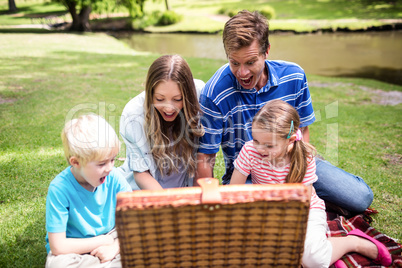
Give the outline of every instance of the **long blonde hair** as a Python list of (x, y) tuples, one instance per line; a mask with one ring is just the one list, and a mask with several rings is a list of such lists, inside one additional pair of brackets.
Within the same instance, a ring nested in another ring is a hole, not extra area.
[[(300, 118), (294, 107), (287, 103), (281, 100), (271, 100), (265, 104), (255, 116), (252, 122), (258, 125), (258, 127), (270, 133), (276, 133), (280, 138), (288, 139), (298, 131), (300, 124)], [(286, 183), (301, 183), (306, 173), (308, 164), (313, 158), (316, 152), (315, 148), (311, 145), (300, 140), (299, 141), (295, 140), (291, 149), (287, 153), (290, 159), (290, 169), (286, 179)]]
[[(204, 130), (200, 122), (200, 114), (201, 112), (192, 73), (188, 64), (180, 55), (164, 55), (155, 60), (150, 67), (148, 71), (145, 88), (146, 95), (144, 108), (145, 110), (145, 132), (150, 145), (152, 154), (156, 164), (161, 174), (170, 175), (173, 171), (178, 173), (180, 165), (186, 164), (186, 171), (191, 178), (195, 175), (196, 167), (196, 160), (195, 153), (198, 148), (198, 138), (204, 134)], [(166, 122), (153, 105), (153, 98), (155, 87), (162, 81), (166, 82), (170, 80), (176, 82), (181, 92), (183, 101), (183, 107), (179, 114), (173, 122)]]

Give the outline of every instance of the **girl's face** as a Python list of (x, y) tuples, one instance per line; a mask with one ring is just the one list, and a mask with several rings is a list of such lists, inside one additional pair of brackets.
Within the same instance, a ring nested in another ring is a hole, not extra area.
[(155, 87), (152, 101), (154, 106), (159, 112), (162, 116), (164, 120), (170, 122), (174, 121), (183, 107), (183, 97), (179, 87), (177, 83), (171, 80), (167, 81), (162, 81)]
[(252, 128), (253, 144), (261, 156), (265, 159), (271, 162), (281, 160), (285, 157), (288, 147), (289, 143), (289, 139), (282, 138), (278, 134), (274, 133), (267, 132), (267, 131), (257, 127), (253, 124)]
[(74, 169), (73, 173), (76, 179), (79, 183), (85, 187), (85, 185), (89, 185), (95, 188), (104, 183), (106, 178), (113, 169), (115, 160), (115, 156), (111, 156), (107, 158), (100, 160), (96, 160), (90, 161), (84, 164), (80, 163), (77, 165), (73, 165)]

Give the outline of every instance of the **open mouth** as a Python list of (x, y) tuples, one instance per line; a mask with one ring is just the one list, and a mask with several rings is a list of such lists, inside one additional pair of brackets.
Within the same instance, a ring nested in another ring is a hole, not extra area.
[(100, 177), (100, 182), (101, 184), (105, 182), (106, 177), (102, 177), (101, 179)]
[(174, 119), (176, 114), (176, 112), (170, 113), (168, 113), (164, 112), (163, 114), (165, 119)]
[(252, 78), (252, 76), (246, 79), (240, 79), (241, 83), (243, 87), (249, 87), (251, 84), (253, 76)]

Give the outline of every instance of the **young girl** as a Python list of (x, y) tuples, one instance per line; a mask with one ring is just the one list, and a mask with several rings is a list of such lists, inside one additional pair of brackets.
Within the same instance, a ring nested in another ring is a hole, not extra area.
[(337, 261), (345, 254), (349, 252), (356, 252), (375, 260), (375, 262), (384, 266), (391, 265), (392, 259), (387, 249), (384, 245), (357, 229), (352, 231), (345, 237), (326, 237), (327, 228), (325, 204), (316, 194), (312, 185), (317, 179), (315, 172), (314, 149), (311, 145), (302, 141), (302, 135), (299, 128), (300, 120), (297, 111), (289, 104), (281, 100), (271, 100), (254, 116), (252, 124), (252, 132), (253, 140), (245, 143), (234, 163), (235, 168), (231, 180), (231, 184), (244, 184), (250, 173), (253, 184), (301, 183), (307, 186), (311, 195), (310, 209), (302, 264), (304, 268), (310, 267), (314, 268), (323, 267), (327, 268), (335, 262), (335, 267), (346, 267), (342, 261)]
[(128, 172), (127, 178), (132, 188), (149, 189), (156, 189), (191, 186), (195, 174), (196, 164), (196, 151), (199, 137), (203, 135), (203, 129), (199, 121), (200, 109), (198, 101), (198, 95), (204, 84), (201, 80), (194, 80), (190, 68), (184, 59), (178, 55), (165, 55), (155, 60), (149, 68), (145, 87), (145, 91), (130, 101), (124, 109), (120, 123), (120, 132), (126, 144), (126, 160), (121, 169)]

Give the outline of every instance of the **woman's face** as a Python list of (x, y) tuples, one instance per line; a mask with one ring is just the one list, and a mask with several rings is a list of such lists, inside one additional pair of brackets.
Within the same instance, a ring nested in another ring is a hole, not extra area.
[(163, 81), (157, 84), (157, 85), (154, 89), (153, 99), (152, 100), (153, 104), (162, 116), (165, 121), (171, 122), (175, 120), (183, 106), (183, 97), (181, 93), (180, 89), (177, 83), (171, 80), (167, 81)]

